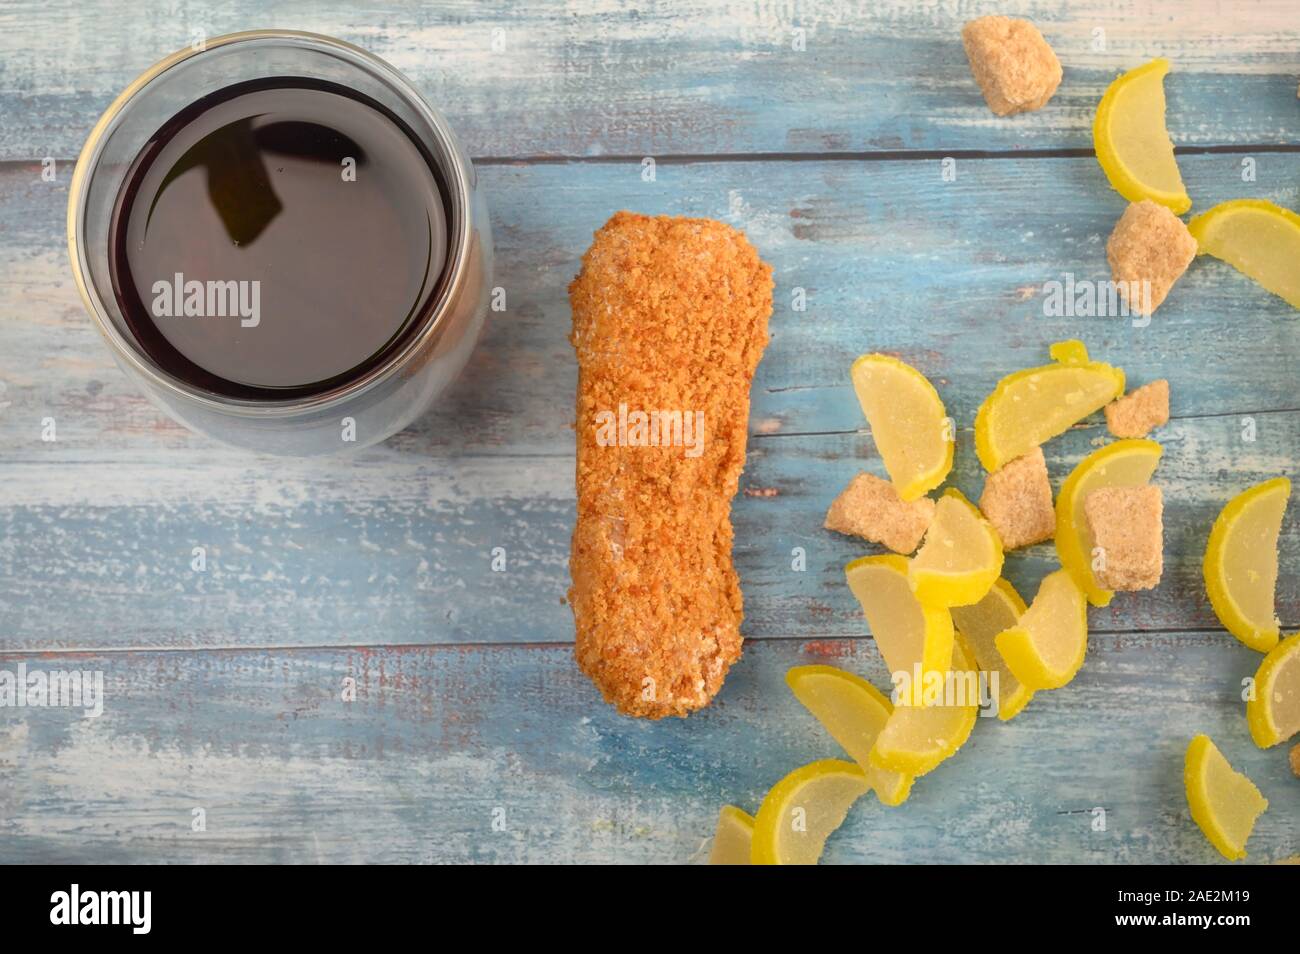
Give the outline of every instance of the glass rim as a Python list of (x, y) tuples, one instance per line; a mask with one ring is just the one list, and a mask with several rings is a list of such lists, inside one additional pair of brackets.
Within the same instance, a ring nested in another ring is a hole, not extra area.
[[(330, 36), (303, 31), (268, 29), (236, 32), (209, 39), (199, 47), (186, 47), (163, 58), (134, 78), (99, 117), (79, 155), (70, 183), (67, 216), (67, 238), (74, 279), (87, 312), (115, 355), (150, 384), (177, 397), (217, 411), (254, 417), (283, 416), (321, 410), (348, 401), (394, 375), (441, 334), (448, 303), (455, 300), (464, 281), (472, 238), (470, 198), (472, 191), (468, 159), (462, 155), (450, 127), (405, 75), (383, 59), (355, 45)], [(84, 251), (84, 223), (90, 183), (109, 135), (117, 128), (119, 118), (140, 93), (175, 66), (213, 49), (251, 41), (278, 40), (332, 54), (377, 75), (426, 121), (434, 136), (448, 168), (441, 168), (451, 200), (452, 227), (445, 266), (449, 275), (420, 332), (366, 374), (321, 394), (278, 401), (262, 401), (222, 396), (194, 387), (148, 360), (108, 316), (100, 295), (90, 278)]]

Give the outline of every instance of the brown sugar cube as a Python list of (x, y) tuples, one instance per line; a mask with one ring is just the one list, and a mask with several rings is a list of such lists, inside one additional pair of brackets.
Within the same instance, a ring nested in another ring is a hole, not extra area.
[(935, 502), (926, 496), (911, 502), (903, 502), (890, 482), (864, 472), (857, 475), (831, 505), (826, 515), (824, 527), (833, 531), (858, 536), (883, 545), (898, 553), (909, 554), (915, 551), (934, 517)]
[(1162, 574), (1163, 527), (1162, 522), (1162, 493), (1156, 485), (1101, 487), (1088, 494), (1084, 501), (1084, 511), (1094, 547), (1093, 569), (1099, 583), (1105, 588), (1118, 591), (1130, 591), (1154, 588), (1159, 582)]
[(1062, 67), (1055, 53), (1037, 28), (1027, 20), (994, 15), (982, 17), (965, 24), (962, 31), (962, 41), (974, 77), (990, 109), (999, 117), (1038, 109), (1047, 104), (1062, 80)]
[(1198, 244), (1184, 223), (1169, 209), (1151, 200), (1142, 200), (1128, 206), (1109, 237), (1106, 248), (1113, 281), (1125, 299), (1130, 310), (1145, 316), (1151, 315), (1165, 299), (1173, 285), (1184, 273), (1197, 252)]
[(1300, 743), (1297, 743), (1291, 750), (1289, 756), (1290, 766), (1293, 773), (1296, 777), (1300, 778)]
[(1169, 422), (1169, 385), (1167, 380), (1161, 379), (1149, 383), (1116, 400), (1104, 408), (1108, 428), (1111, 434), (1118, 438), (1144, 438), (1151, 430)]
[(981, 510), (999, 534), (1004, 549), (1014, 549), (1051, 539), (1055, 530), (1055, 514), (1044, 456), (1041, 447), (1009, 462), (987, 478), (979, 503)]

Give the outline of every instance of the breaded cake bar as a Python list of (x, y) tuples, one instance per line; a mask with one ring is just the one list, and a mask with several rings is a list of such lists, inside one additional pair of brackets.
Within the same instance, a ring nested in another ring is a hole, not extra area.
[(771, 271), (741, 232), (714, 220), (648, 216), (619, 211), (597, 233), (569, 290), (573, 319), (571, 339), (579, 365), (577, 408), (577, 517), (571, 547), (569, 600), (575, 616), (577, 663), (610, 702), (625, 714), (651, 718), (685, 715), (708, 704), (741, 651), (742, 598), (732, 559), (731, 503), (745, 459), (750, 384), (766, 343), (773, 288)]

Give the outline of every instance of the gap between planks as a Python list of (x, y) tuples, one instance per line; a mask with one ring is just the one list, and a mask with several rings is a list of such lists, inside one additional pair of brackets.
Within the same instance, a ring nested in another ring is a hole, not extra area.
[[(51, 649), (0, 650), (0, 660), (84, 656), (171, 654), (215, 654), (345, 652), (370, 653), (392, 650), (420, 650), (462, 652), (469, 650), (511, 650), (542, 651), (570, 648), (574, 645), (572, 640), (517, 642), (446, 642), (432, 643), (410, 642), (335, 644), (249, 645), (178, 646), (70, 647)], [(1090, 636), (1114, 639), (1168, 635), (1198, 637), (1228, 635), (1224, 629), (1163, 627), (1147, 629), (1109, 630), (1090, 632)], [(815, 643), (872, 641), (870, 634), (849, 635), (812, 633), (795, 636), (744, 636), (744, 643), (802, 644)]]
[[(535, 460), (572, 460), (573, 452), (569, 450), (550, 452), (514, 453), (504, 450), (499, 453), (476, 452), (459, 454), (444, 459), (448, 461), (496, 461), (504, 459)], [(1262, 416), (1300, 413), (1300, 407), (1262, 409), (1236, 409), (1219, 412), (1183, 415), (1171, 414), (1168, 423), (1218, 419), (1241, 416)], [(844, 430), (771, 432), (752, 431), (747, 439), (751, 441), (827, 437), (845, 437), (870, 432), (868, 427), (845, 429)], [(773, 393), (797, 390), (805, 391), (842, 387), (842, 385), (807, 385), (766, 389), (768, 393)], [(82, 459), (61, 460), (59, 464), (69, 466), (101, 466), (103, 461), (91, 456)], [(4, 461), (5, 467), (16, 467), (29, 464), (46, 465), (46, 459), (28, 458), (14, 458)], [(1070, 430), (1091, 430), (1105, 427), (1101, 422), (1074, 424)], [(973, 426), (961, 425), (956, 430), (962, 433), (973, 433)]]
[[(1217, 419), (1241, 416), (1264, 416), (1300, 413), (1300, 407), (1249, 410), (1239, 409), (1219, 412), (1185, 415), (1171, 414), (1167, 423)], [(830, 437), (850, 436), (869, 432), (869, 426), (855, 429), (805, 432), (753, 432), (748, 435), (750, 440), (790, 438)], [(1093, 423), (1077, 423), (1071, 426), (1070, 430), (1096, 430), (1106, 426), (1100, 422)], [(814, 385), (796, 388), (768, 389), (768, 393), (793, 390), (814, 390), (826, 387), (839, 387), (841, 386)], [(960, 433), (974, 433), (974, 426), (960, 425), (955, 430)], [(552, 455), (533, 455), (542, 457)]]
[[(971, 160), (998, 160), (1032, 158), (1080, 158), (1093, 156), (1095, 150), (1085, 147), (989, 150), (969, 149), (799, 151), (779, 152), (581, 155), (543, 154), (516, 156), (488, 156), (470, 157), (473, 164), (487, 166), (587, 164), (640, 164), (649, 155), (657, 164), (674, 165), (776, 162), (896, 162), (938, 160), (947, 158)], [(1300, 143), (1254, 143), (1195, 146), (1174, 146), (1175, 155), (1197, 155), (1255, 153), (1300, 153)], [(75, 157), (33, 157), (26, 159), (0, 160), (0, 172), (9, 167), (25, 167), (52, 158), (58, 164), (75, 163)]]

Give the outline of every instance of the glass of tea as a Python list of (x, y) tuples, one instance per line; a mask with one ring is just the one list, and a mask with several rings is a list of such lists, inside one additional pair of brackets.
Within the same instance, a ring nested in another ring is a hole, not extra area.
[(487, 212), (474, 169), (444, 120), (396, 69), (365, 51), (330, 37), (287, 31), (256, 31), (222, 36), (171, 55), (138, 77), (110, 106), (90, 134), (73, 174), (68, 209), (68, 240), (74, 275), (89, 312), (122, 367), (162, 409), (183, 424), (228, 444), (268, 453), (302, 455), (350, 450), (383, 440), (421, 415), (463, 368), (484, 324), (493, 252)]

